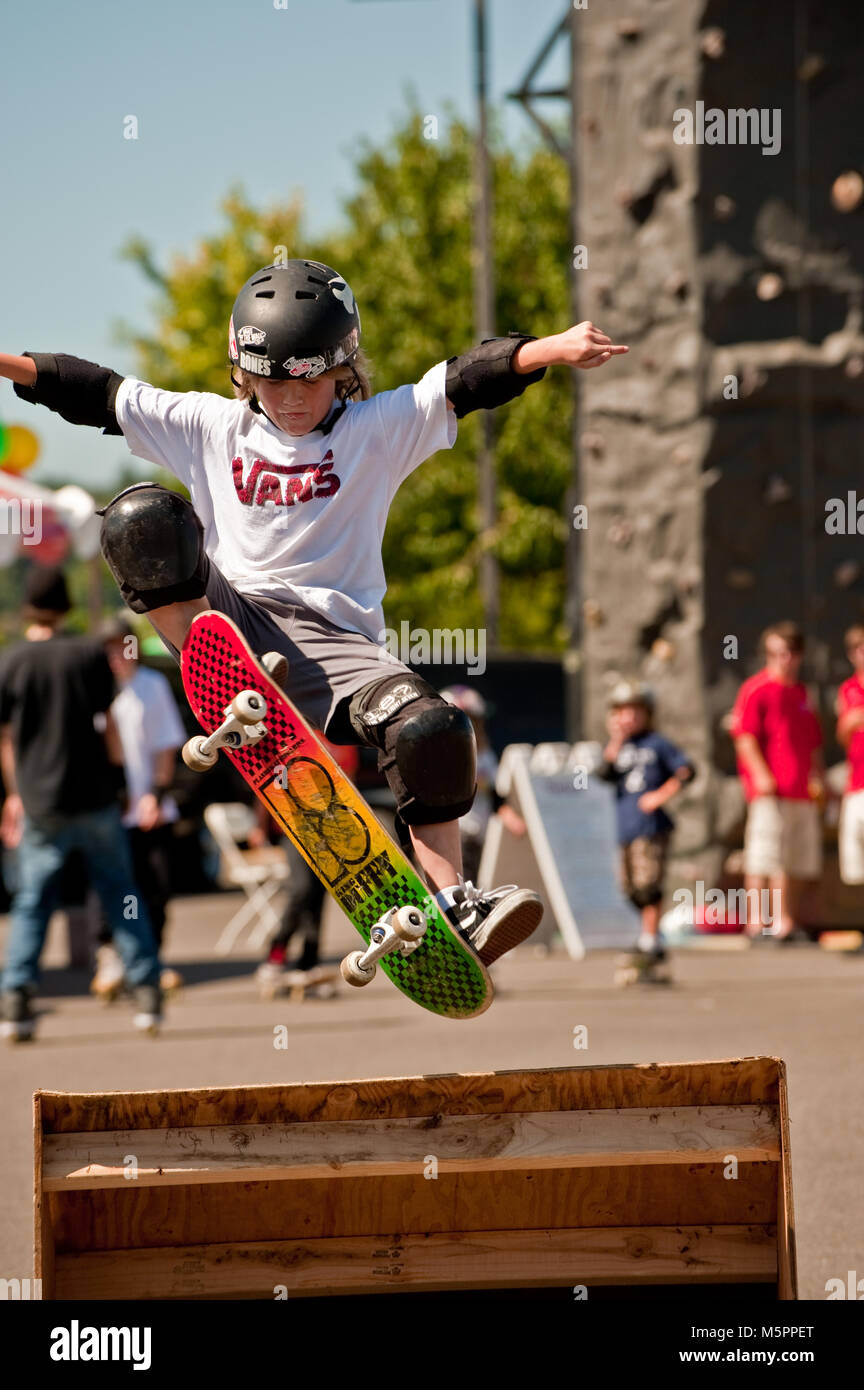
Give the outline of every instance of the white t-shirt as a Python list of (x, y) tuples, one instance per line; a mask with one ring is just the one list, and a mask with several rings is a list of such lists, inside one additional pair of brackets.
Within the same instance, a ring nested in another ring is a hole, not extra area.
[(360, 632), (380, 642), (384, 624), (381, 605), (386, 589), (381, 548), (389, 507), (400, 484), (424, 459), (455, 442), (458, 422), (446, 404), (446, 362), (440, 362), (417, 382), (349, 404), (328, 435), (317, 429), (300, 438), (292, 438), (241, 402), (209, 393), (164, 391), (128, 377), (120, 386), (115, 403), (116, 416), (132, 454), (170, 470), (187, 488), (204, 529), (205, 550), (223, 574), (242, 594), (307, 605), (343, 629)]
[[(155, 763), (157, 754), (167, 749), (178, 749), (185, 741), (185, 731), (168, 681), (163, 673), (139, 665), (132, 678), (118, 693), (111, 706), (122, 748), (129, 804), (123, 823), (131, 828), (138, 825), (139, 804), (142, 796), (154, 790)], [(179, 817), (176, 803), (168, 796), (161, 803), (163, 821), (174, 821)]]

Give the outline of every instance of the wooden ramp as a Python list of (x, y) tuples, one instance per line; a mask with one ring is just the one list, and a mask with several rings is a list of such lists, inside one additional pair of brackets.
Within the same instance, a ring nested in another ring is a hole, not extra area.
[(95, 1094), (35, 1093), (36, 1274), (51, 1299), (260, 1298), (453, 1290), (548, 1288), (671, 1285), (764, 1285), (766, 1297), (795, 1298), (796, 1284), (785, 1070), (778, 1058), (746, 1058), (726, 1061), (590, 1067), (207, 1090)]

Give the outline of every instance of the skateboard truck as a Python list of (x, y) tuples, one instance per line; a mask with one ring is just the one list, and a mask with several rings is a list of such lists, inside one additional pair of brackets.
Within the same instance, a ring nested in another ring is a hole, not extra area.
[(267, 700), (258, 691), (245, 690), (238, 693), (224, 711), (225, 719), (221, 726), (209, 736), (195, 735), (182, 747), (183, 762), (193, 771), (202, 772), (212, 767), (217, 761), (219, 749), (224, 746), (233, 750), (259, 741), (268, 731), (263, 721), (267, 713)]
[(407, 905), (389, 910), (371, 928), (369, 947), (364, 951), (352, 951), (342, 961), (340, 967), (343, 978), (350, 984), (358, 987), (366, 985), (374, 978), (376, 971), (376, 962), (384, 956), (396, 950), (407, 957), (420, 945), (428, 925), (426, 914), (417, 906)]
[[(192, 771), (201, 772), (209, 770), (217, 761), (219, 748), (224, 746), (233, 750), (256, 742), (268, 732), (262, 721), (267, 715), (267, 699), (257, 691), (245, 690), (238, 693), (225, 710), (225, 721), (211, 736), (196, 735), (187, 741), (182, 750), (183, 760)], [(288, 674), (288, 660), (282, 653), (271, 651), (261, 657), (261, 664), (273, 681), (284, 687)]]

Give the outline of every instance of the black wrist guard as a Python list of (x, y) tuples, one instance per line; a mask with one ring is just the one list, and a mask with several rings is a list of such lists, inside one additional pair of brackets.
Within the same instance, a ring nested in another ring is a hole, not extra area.
[(102, 429), (105, 434), (122, 435), (114, 410), (114, 401), (123, 377), (110, 369), (70, 355), (27, 352), (37, 367), (37, 382), (30, 388), (15, 383), (14, 390), (21, 399), (46, 406), (71, 423), (95, 426)]
[(545, 374), (546, 367), (525, 375), (515, 372), (511, 364), (516, 349), (523, 343), (536, 340), (534, 336), (512, 332), (505, 337), (486, 340), (463, 355), (448, 359), (446, 374), (446, 395), (453, 405), (458, 419), (477, 409), (493, 409), (520, 396), (528, 385), (541, 380)]

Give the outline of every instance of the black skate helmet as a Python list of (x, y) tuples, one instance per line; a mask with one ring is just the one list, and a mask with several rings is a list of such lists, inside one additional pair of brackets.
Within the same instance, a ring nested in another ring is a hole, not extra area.
[(360, 343), (360, 317), (350, 288), (336, 270), (316, 261), (294, 260), (267, 266), (249, 278), (236, 297), (229, 326), (229, 358), (233, 372), (235, 367), (270, 380), (315, 379), (330, 368), (353, 361)]

